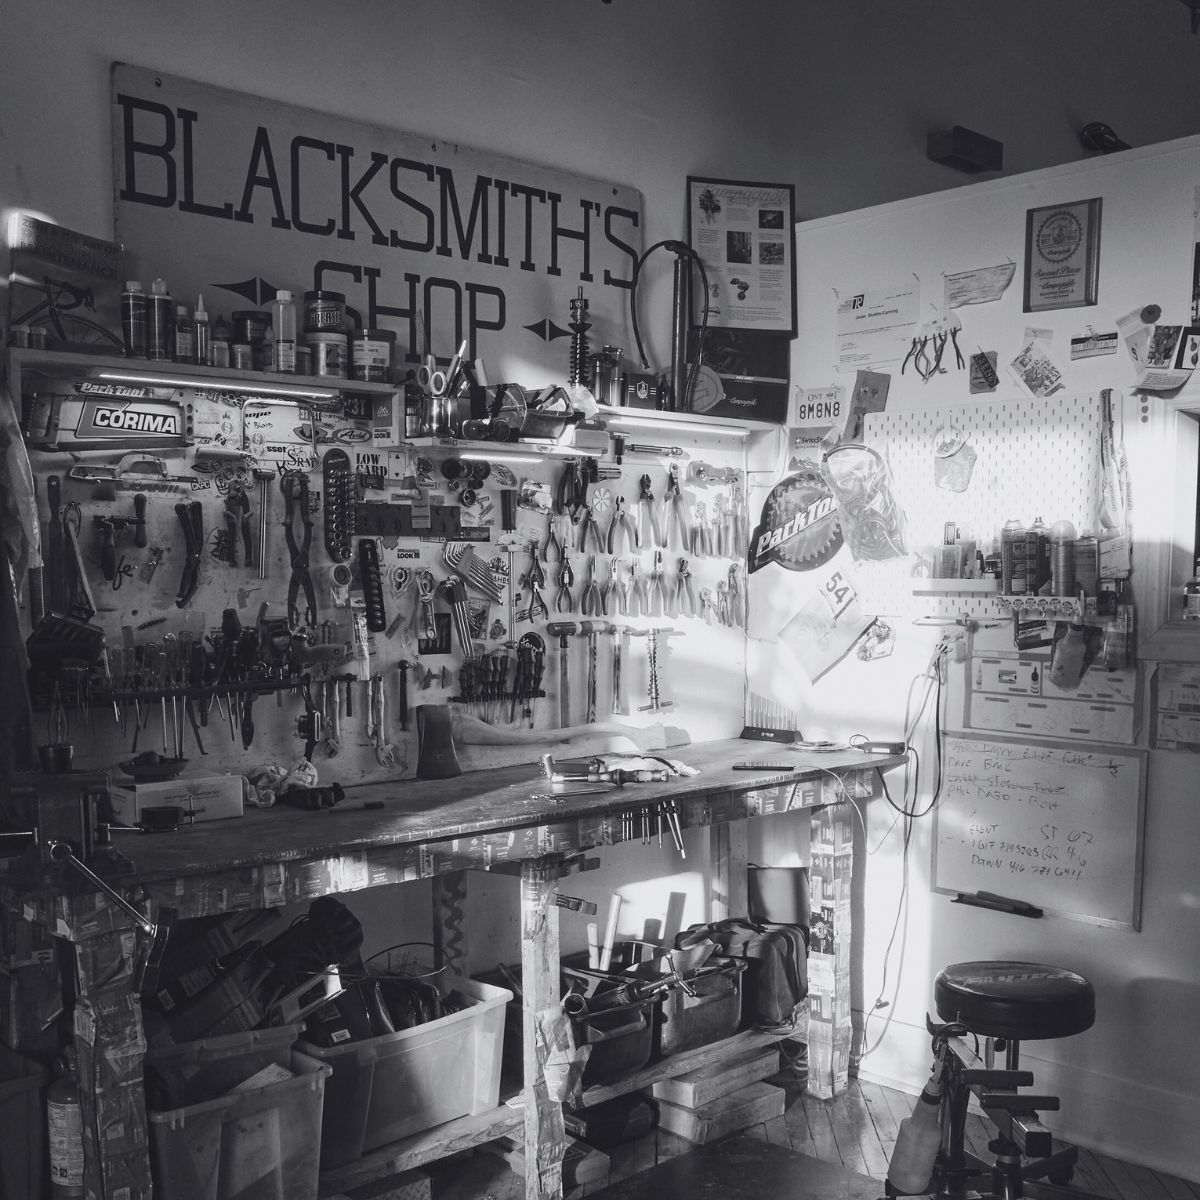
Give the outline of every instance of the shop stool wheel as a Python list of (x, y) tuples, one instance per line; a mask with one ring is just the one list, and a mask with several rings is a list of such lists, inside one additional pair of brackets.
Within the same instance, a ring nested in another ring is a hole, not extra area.
[[(1033, 1073), (1020, 1068), (1020, 1042), (1073, 1036), (1090, 1028), (1096, 1019), (1094, 986), (1080, 974), (1058, 966), (1020, 961), (984, 960), (954, 963), (941, 970), (934, 981), (935, 1009), (943, 1024), (928, 1023), (936, 1053), (944, 1061), (941, 1119), (941, 1143), (933, 1170), (932, 1189), (941, 1200), (1015, 1200), (1020, 1196), (1050, 1200), (1096, 1200), (1087, 1193), (1065, 1187), (1072, 1177), (1079, 1151), (1073, 1146), (1053, 1148), (1050, 1130), (1038, 1118), (1039, 1110), (1056, 1110), (1060, 1104), (1057, 1096), (1022, 1094), (1017, 1090), (1033, 1085)], [(997, 1134), (989, 1143), (995, 1161), (986, 1163), (965, 1151), (965, 1126), (970, 1095), (975, 1094)], [(975, 1182), (990, 1185), (987, 1191), (970, 1190)], [(997, 1051), (1003, 1053), (1003, 1065), (996, 1064)]]

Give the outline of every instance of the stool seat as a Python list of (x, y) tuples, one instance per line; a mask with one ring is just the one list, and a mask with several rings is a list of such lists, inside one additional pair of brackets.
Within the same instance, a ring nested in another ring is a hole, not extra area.
[(964, 962), (948, 965), (937, 975), (934, 986), (936, 1011), (942, 1020), (960, 1022), (976, 1035), (1020, 1041), (1065, 1037), (1090, 1029), (1095, 1018), (1095, 993), (1090, 981), (1069, 970), (1039, 963), (989, 960)]

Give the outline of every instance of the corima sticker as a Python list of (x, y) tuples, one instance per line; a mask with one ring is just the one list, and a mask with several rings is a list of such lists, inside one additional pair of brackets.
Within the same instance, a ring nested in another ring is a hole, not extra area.
[(748, 569), (751, 574), (771, 563), (796, 571), (812, 570), (830, 560), (843, 545), (838, 509), (833, 495), (819, 472), (815, 470), (800, 470), (776, 484), (764, 502), (760, 521), (752, 535)]
[(132, 441), (142, 438), (161, 444), (164, 438), (178, 443), (183, 439), (181, 410), (176, 405), (146, 401), (127, 402), (89, 398), (83, 404), (75, 436), (81, 439)]

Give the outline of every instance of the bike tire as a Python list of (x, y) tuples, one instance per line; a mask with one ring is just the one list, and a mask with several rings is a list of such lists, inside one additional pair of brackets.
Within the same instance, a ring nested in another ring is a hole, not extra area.
[(88, 318), (69, 313), (60, 312), (56, 314), (46, 313), (32, 321), (30, 325), (44, 327), (47, 331), (46, 348), (50, 350), (101, 355), (114, 355), (124, 356), (124, 342), (104, 326)]

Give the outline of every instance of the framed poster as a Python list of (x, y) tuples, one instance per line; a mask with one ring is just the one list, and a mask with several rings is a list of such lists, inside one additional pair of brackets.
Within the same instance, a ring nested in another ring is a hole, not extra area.
[(1098, 299), (1098, 274), (1102, 199), (1096, 198), (1026, 210), (1024, 312), (1032, 312), (1095, 305)]
[(794, 243), (794, 185), (734, 181), (688, 176), (688, 242), (703, 263), (707, 281), (707, 296), (702, 287), (693, 289), (693, 325), (700, 326), (706, 302), (709, 327), (769, 332), (796, 337), (796, 277)]

